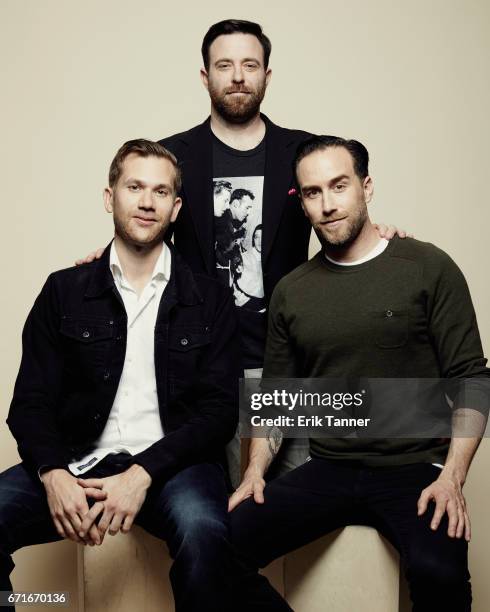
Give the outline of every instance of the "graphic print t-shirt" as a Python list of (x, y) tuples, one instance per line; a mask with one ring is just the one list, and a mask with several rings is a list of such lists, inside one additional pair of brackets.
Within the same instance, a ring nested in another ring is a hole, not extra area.
[(264, 294), (261, 255), (262, 243), (262, 210), (265, 158), (265, 138), (256, 148), (246, 151), (236, 150), (226, 145), (213, 135), (213, 177), (215, 248), (217, 275), (226, 284), (232, 288), (239, 315), (244, 353), (244, 368), (262, 368), (266, 333), (266, 307)]

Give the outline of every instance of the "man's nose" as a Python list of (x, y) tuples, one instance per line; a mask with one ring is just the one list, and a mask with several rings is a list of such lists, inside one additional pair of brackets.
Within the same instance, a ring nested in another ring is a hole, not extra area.
[(233, 74), (232, 79), (233, 77), (233, 82), (237, 83), (241, 83), (244, 81), (244, 77), (243, 70), (241, 65), (235, 65), (233, 70)]
[(337, 208), (335, 202), (335, 201), (331, 194), (325, 191), (324, 191), (322, 195), (322, 210), (323, 214), (328, 215), (330, 215)]
[(153, 209), (154, 205), (151, 191), (145, 189), (142, 193), (138, 204), (140, 208), (147, 209)]

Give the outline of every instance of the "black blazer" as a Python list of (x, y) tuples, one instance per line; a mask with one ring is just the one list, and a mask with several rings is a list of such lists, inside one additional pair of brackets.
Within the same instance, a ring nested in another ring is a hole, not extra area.
[[(283, 276), (308, 259), (308, 247), (311, 227), (302, 210), (298, 196), (290, 191), (294, 186), (293, 161), (298, 144), (310, 136), (306, 132), (281, 128), (270, 121), (265, 115), (261, 115), (266, 125), (266, 156), (263, 203), (262, 262), (265, 296), (268, 301), (275, 286)], [(193, 270), (215, 276), (215, 256), (213, 187), (212, 138), (209, 118), (201, 124), (185, 132), (164, 139), (159, 142), (174, 153), (183, 171), (183, 185), (181, 194), (184, 204), (172, 229), (176, 247)]]
[[(19, 453), (27, 468), (34, 474), (43, 466), (62, 467), (91, 448), (105, 426), (116, 394), (125, 359), (127, 324), (126, 312), (109, 268), (109, 247), (100, 260), (51, 274), (34, 304), (24, 328), (22, 360), (7, 421), (18, 444)], [(165, 436), (147, 449), (134, 456), (134, 462), (143, 466), (154, 479), (164, 481), (189, 465), (209, 461), (221, 461), (224, 457), (224, 446), (233, 437), (238, 421), (238, 379), (241, 374), (236, 314), (231, 291), (217, 280), (193, 273), (172, 247), (171, 275), (160, 302), (155, 328), (154, 349), (156, 383), (160, 414)]]

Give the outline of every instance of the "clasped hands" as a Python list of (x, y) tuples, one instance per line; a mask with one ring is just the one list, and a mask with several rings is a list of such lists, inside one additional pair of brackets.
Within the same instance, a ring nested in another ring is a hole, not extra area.
[[(103, 478), (77, 478), (64, 469), (53, 469), (42, 474), (41, 478), (46, 490), (48, 506), (56, 529), (60, 536), (81, 543), (91, 545), (101, 545), (107, 530), (113, 536), (119, 531), (128, 533), (146, 497), (147, 490), (151, 484), (151, 478), (144, 468), (135, 464), (122, 473)], [(89, 509), (88, 498), (94, 499), (95, 503)]]

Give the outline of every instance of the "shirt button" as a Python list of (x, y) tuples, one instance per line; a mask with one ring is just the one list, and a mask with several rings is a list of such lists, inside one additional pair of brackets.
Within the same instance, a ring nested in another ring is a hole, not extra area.
[(110, 378), (110, 374), (107, 370), (106, 372), (104, 372), (103, 378), (104, 380), (108, 380)]
[(391, 310), (387, 310), (386, 313), (386, 317), (391, 317), (393, 316), (393, 312)]
[(183, 346), (187, 346), (189, 341), (188, 340), (187, 338), (182, 338), (180, 341), (181, 345)]
[(90, 332), (86, 330), (86, 332), (85, 330), (82, 334), (82, 336), (85, 338), (89, 338), (90, 336)]

